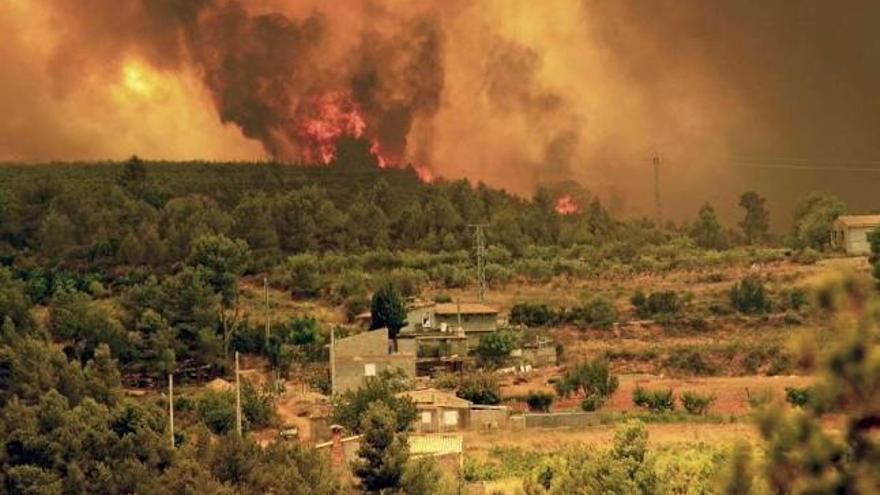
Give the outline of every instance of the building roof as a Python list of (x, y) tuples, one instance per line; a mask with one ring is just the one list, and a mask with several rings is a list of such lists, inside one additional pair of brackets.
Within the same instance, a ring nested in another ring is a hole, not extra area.
[(497, 315), (499, 311), (496, 309), (487, 305), (479, 303), (437, 303), (435, 310), (436, 314), (443, 315), (469, 314), (492, 315)]
[(426, 388), (417, 390), (402, 392), (397, 396), (408, 396), (417, 406), (424, 405), (459, 408), (470, 408), (472, 404), (470, 401), (458, 397), (452, 393), (432, 388)]
[(410, 435), (408, 439), (410, 454), (417, 456), (427, 456), (425, 455), (439, 456), (453, 454), (461, 454), (463, 450), (463, 438), (461, 434), (432, 434), (430, 435)]
[(847, 227), (867, 227), (880, 226), (880, 215), (845, 215), (837, 217), (836, 221)]

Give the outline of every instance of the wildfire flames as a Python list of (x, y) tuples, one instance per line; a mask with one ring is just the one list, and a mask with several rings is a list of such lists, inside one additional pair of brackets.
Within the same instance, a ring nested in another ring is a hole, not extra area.
[(580, 208), (574, 200), (570, 195), (564, 195), (557, 199), (555, 206), (555, 211), (561, 215), (565, 215), (574, 214), (580, 212)]

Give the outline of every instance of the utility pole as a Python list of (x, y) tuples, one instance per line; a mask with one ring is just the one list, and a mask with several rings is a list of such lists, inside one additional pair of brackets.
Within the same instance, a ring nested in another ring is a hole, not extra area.
[(172, 450), (175, 446), (174, 427), (174, 413), (173, 390), (173, 373), (168, 373), (168, 385), (169, 407), (169, 415), (170, 435), (170, 439)]
[(335, 395), (336, 391), (336, 383), (335, 350), (335, 327), (331, 326), (331, 333), (330, 337), (331, 339), (329, 353), (330, 366), (331, 382), (331, 396)]
[(236, 394), (236, 430), (239, 437), (242, 437), (242, 423), (241, 400), (240, 375), (239, 368), (239, 352), (235, 351), (235, 372)]
[(475, 239), (477, 263), (477, 271), (479, 287), (479, 302), (481, 303), (485, 302), (486, 282), (485, 266), (486, 260), (485, 233), (483, 229), (489, 225), (487, 224), (472, 224), (469, 226), (475, 229)]
[(660, 195), (660, 187), (659, 183), (660, 167), (661, 160), (658, 154), (653, 157), (654, 177), (654, 188), (655, 210), (655, 214), (658, 225), (662, 222), (662, 215)]

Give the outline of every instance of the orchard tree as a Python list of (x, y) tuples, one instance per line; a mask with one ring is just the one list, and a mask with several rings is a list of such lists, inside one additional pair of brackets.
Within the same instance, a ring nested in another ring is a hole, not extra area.
[(739, 224), (746, 238), (748, 244), (755, 244), (766, 240), (768, 234), (769, 224), (769, 214), (765, 206), (766, 199), (751, 190), (740, 195), (739, 206), (745, 210), (745, 215), (743, 219)]
[(717, 219), (714, 209), (709, 203), (705, 203), (699, 210), (697, 219), (690, 229), (690, 234), (697, 246), (707, 249), (713, 249), (718, 250), (727, 248), (727, 239), (723, 229)]

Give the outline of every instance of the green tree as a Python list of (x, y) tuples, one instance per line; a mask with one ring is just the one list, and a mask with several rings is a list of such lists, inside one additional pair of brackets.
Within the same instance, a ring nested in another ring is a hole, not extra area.
[(880, 286), (880, 229), (872, 231), (868, 235), (868, 239), (870, 246), (871, 255), (869, 256), (869, 260), (872, 265), (872, 273), (877, 282), (878, 286)]
[(745, 214), (743, 219), (739, 224), (746, 238), (748, 244), (755, 244), (766, 240), (769, 228), (769, 214), (765, 206), (766, 199), (751, 190), (742, 194), (739, 199), (739, 206), (745, 210)]
[(846, 211), (846, 206), (841, 200), (833, 196), (819, 193), (812, 193), (797, 204), (794, 211), (793, 234), (795, 246), (799, 248), (809, 247), (820, 250), (826, 248), (830, 242), (831, 223)]
[(354, 474), (361, 480), (362, 487), (369, 492), (377, 492), (385, 490), (398, 488), (401, 482), (409, 455), (406, 430), (397, 424), (397, 414), (383, 402), (376, 402), (368, 408), (362, 421), (363, 436), (357, 453), (359, 458), (352, 463)]
[(555, 385), (557, 393), (560, 397), (567, 397), (573, 394), (582, 394), (585, 400), (584, 405), (586, 410), (593, 410), (597, 408), (612, 394), (617, 390), (619, 383), (617, 377), (612, 374), (607, 361), (600, 359), (580, 363), (571, 367)]
[(497, 330), (481, 337), (475, 352), (482, 363), (491, 367), (496, 367), (502, 365), (510, 357), (510, 353), (517, 347), (517, 339), (513, 332), (505, 330)]
[(410, 495), (451, 495), (457, 492), (445, 478), (442, 470), (439, 464), (434, 458), (428, 457), (412, 459), (406, 464), (400, 485), (403, 493)]
[(397, 336), (401, 328), (407, 325), (407, 313), (405, 303), (398, 290), (393, 284), (386, 282), (379, 287), (373, 294), (371, 301), (371, 329), (388, 328), (389, 338), (392, 339), (396, 350), (397, 342)]
[(502, 399), (501, 389), (497, 377), (491, 373), (481, 372), (472, 372), (461, 376), (458, 382), (456, 393), (458, 397), (468, 400), (476, 404), (492, 405), (499, 404)]
[(334, 408), (333, 417), (335, 422), (345, 427), (350, 431), (357, 432), (363, 431), (363, 425), (362, 421), (366, 412), (372, 404), (379, 402), (386, 404), (396, 415), (395, 423), (403, 430), (407, 429), (417, 417), (417, 409), (410, 398), (397, 395), (406, 389), (407, 384), (386, 373), (381, 373), (376, 378), (366, 380), (363, 386), (356, 390), (350, 390), (333, 398)]
[(765, 290), (764, 285), (760, 278), (755, 275), (749, 275), (733, 285), (730, 290), (729, 295), (731, 303), (738, 311), (745, 313), (761, 313), (769, 311), (770, 307), (770, 302)]
[(728, 242), (726, 236), (722, 227), (718, 221), (713, 207), (709, 203), (705, 203), (699, 210), (697, 219), (690, 229), (690, 234), (697, 246), (707, 249), (713, 249), (718, 250), (727, 248)]
[[(821, 363), (812, 399), (805, 407), (786, 410), (781, 406), (771, 406), (759, 417), (759, 429), (764, 442), (766, 465), (765, 477), (772, 493), (801, 494), (826, 493), (868, 494), (880, 492), (880, 472), (877, 467), (880, 456), (880, 445), (877, 440), (877, 429), (880, 423), (880, 349), (876, 344), (880, 331), (878, 327), (877, 297), (866, 279), (843, 276), (821, 288), (820, 300), (827, 302), (827, 307), (838, 315), (829, 325), (837, 339), (823, 346), (826, 350), (817, 356), (818, 351), (808, 349), (801, 360), (806, 363)], [(839, 431), (828, 431), (824, 419), (830, 411), (841, 416)]]

